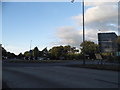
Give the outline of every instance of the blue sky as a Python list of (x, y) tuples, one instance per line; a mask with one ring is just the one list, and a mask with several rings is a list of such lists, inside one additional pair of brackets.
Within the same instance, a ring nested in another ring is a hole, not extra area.
[[(38, 46), (40, 50), (41, 50), (46, 47), (48, 47), (49, 48), (52, 44), (52, 42), (57, 42), (58, 40), (58, 39), (55, 34), (58, 27), (65, 26), (72, 26), (75, 24), (74, 21), (72, 21), (70, 17), (77, 15), (81, 13), (81, 3), (79, 2), (77, 2), (73, 4), (69, 2), (29, 2), (3, 2), (2, 5), (2, 31), (3, 29), (2, 36), (2, 43), (8, 50), (13, 52), (17, 54), (21, 51), (22, 52), (26, 50), (29, 50), (30, 44), (30, 40), (32, 40), (32, 48), (35, 48), (33, 47)], [(19, 48), (18, 49), (18, 50), (15, 49)]]
[[(21, 52), (23, 53), (26, 51), (30, 50), (30, 42), (32, 39), (32, 49), (36, 46), (41, 50), (45, 48), (46, 47), (49, 49), (57, 45), (69, 45), (74, 46), (78, 48), (80, 48), (80, 43), (82, 43), (82, 35), (83, 37), (82, 28), (82, 3), (80, 2), (71, 3), (69, 2), (2, 2), (2, 43), (4, 47), (8, 51), (18, 54)], [(118, 7), (116, 1), (115, 3), (103, 2), (85, 2), (85, 40), (95, 41), (93, 42), (97, 43), (97, 37), (98, 39), (97, 33), (102, 32), (114, 32), (118, 33)]]

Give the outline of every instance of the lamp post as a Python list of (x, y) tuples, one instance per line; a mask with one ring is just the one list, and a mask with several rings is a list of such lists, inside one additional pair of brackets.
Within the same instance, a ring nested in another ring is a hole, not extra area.
[(31, 48), (32, 40), (30, 42), (30, 52), (29, 50), (30, 56), (30, 61), (32, 58), (32, 52)]
[[(82, 7), (83, 19), (83, 44), (85, 43), (85, 28), (84, 15), (84, 0), (82, 2)], [(83, 63), (85, 66), (85, 53), (83, 52)], [(85, 48), (84, 45), (83, 46), (83, 51), (84, 51)], [(70, 1), (73, 3), (75, 0)]]

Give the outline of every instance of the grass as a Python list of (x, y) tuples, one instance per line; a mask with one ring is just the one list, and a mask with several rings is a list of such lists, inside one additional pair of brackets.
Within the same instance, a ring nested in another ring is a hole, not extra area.
[(66, 62), (66, 60), (9, 60), (10, 63), (59, 63)]
[(88, 64), (84, 65), (80, 64), (76, 64), (72, 65), (66, 65), (69, 67), (82, 68), (87, 68), (101, 70), (109, 70), (116, 71), (120, 71), (120, 69), (118, 65), (108, 65), (94, 64)]

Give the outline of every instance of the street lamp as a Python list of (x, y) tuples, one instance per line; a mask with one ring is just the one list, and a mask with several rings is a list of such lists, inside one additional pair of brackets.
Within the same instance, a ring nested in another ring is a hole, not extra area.
[[(84, 16), (84, 0), (82, 2), (82, 7), (83, 19), (83, 45), (85, 42), (85, 29)], [(83, 63), (85, 66), (85, 53), (83, 53)], [(83, 47), (83, 51), (85, 49), (84, 45)], [(70, 1), (73, 3), (75, 0)]]
[(29, 50), (30, 56), (30, 60), (32, 57), (32, 52), (31, 48), (32, 40), (30, 42), (30, 52)]

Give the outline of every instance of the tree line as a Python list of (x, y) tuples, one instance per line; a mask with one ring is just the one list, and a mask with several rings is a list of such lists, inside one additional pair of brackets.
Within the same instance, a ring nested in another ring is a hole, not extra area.
[[(2, 46), (2, 58), (5, 59), (12, 59), (14, 58), (19, 59), (34, 60), (43, 60), (41, 59), (50, 60), (48, 59), (57, 60), (79, 60), (84, 58), (84, 54), (85, 56), (85, 58), (88, 59), (96, 59), (95, 55), (96, 53), (100, 53), (99, 46), (99, 45), (91, 41), (85, 41), (85, 42), (80, 44), (80, 49), (78, 49), (75, 47), (73, 47), (69, 45), (64, 46), (60, 45), (62, 46), (58, 46), (52, 47), (49, 51), (46, 46), (46, 48), (45, 48), (41, 51), (37, 48), (39, 47), (36, 47), (33, 49), (29, 51), (25, 51), (23, 54), (21, 53), (18, 55), (13, 54), (15, 53), (7, 52)], [(112, 54), (108, 53), (101, 53), (102, 57), (105, 58), (117, 58), (110, 55)], [(120, 36), (119, 36), (116, 42), (117, 42), (118, 47), (118, 51), (120, 51)]]
[[(83, 46), (83, 42), (80, 46), (81, 46), (81, 52), (80, 54), (80, 50), (76, 48), (77, 47), (73, 47), (69, 45), (64, 46), (60, 45), (62, 46), (57, 46), (53, 47), (49, 50), (46, 48), (45, 48), (41, 51), (37, 48), (39, 47), (36, 47), (33, 49), (29, 51), (26, 51), (22, 54), (21, 52), (19, 55), (15, 55), (14, 53), (7, 52), (2, 46), (2, 55), (4, 59), (8, 58), (9, 59), (16, 58), (20, 59), (24, 59), (28, 60), (28, 59), (32, 60), (33, 59), (37, 60), (41, 58), (44, 59), (45, 59), (60, 60), (58, 59), (63, 60), (65, 60), (63, 59), (68, 60), (78, 59), (81, 58), (82, 60), (83, 56), (83, 53), (89, 54), (89, 56), (93, 55), (96, 51), (97, 52), (98, 45), (93, 42), (89, 41), (88, 42), (87, 40)], [(83, 50), (84, 45), (86, 48), (87, 46), (87, 49)], [(94, 56), (93, 56), (89, 58), (94, 58)]]

